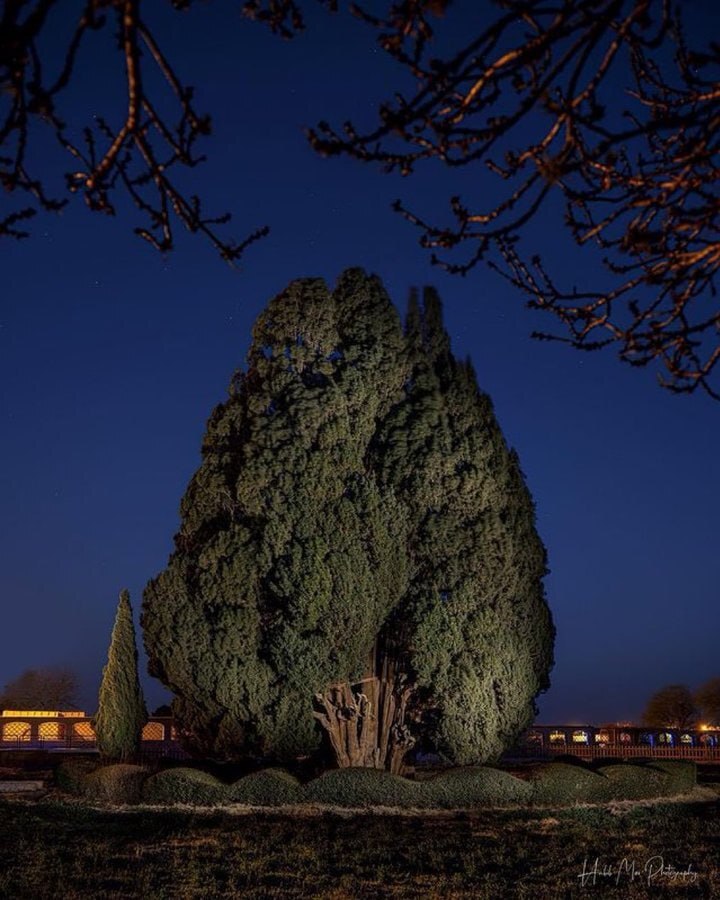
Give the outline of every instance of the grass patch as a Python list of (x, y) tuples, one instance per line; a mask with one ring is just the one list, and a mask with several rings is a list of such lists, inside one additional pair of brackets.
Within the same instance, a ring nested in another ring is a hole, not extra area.
[(219, 897), (265, 898), (271, 896), (329, 898), (381, 897), (396, 898), (467, 898), (493, 900), (499, 898), (580, 897), (578, 877), (587, 858), (617, 865), (624, 857), (643, 869), (647, 860), (658, 854), (679, 870), (691, 865), (698, 879), (681, 887), (658, 881), (649, 889), (645, 878), (599, 881), (593, 895), (612, 900), (641, 900), (670, 891), (684, 897), (720, 897), (720, 800), (708, 803), (658, 803), (619, 817), (606, 808), (520, 809), (488, 810), (467, 813), (335, 814), (326, 811), (297, 815), (266, 812), (235, 815), (229, 810), (204, 811), (147, 809), (97, 810), (69, 803), (0, 801), (0, 897), (66, 897), (151, 898), (157, 900), (202, 900)]

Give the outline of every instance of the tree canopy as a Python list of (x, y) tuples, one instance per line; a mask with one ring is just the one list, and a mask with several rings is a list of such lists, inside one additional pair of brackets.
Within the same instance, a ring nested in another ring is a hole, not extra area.
[(454, 360), (442, 322), (440, 301), (432, 290), (411, 302), (405, 330), (379, 280), (355, 269), (344, 272), (332, 292), (319, 278), (296, 281), (272, 301), (256, 322), (246, 370), (235, 374), (228, 399), (211, 414), (203, 443), (203, 460), (181, 503), (181, 526), (167, 568), (145, 588), (142, 622), (151, 671), (176, 695), (172, 707), (189, 742), (203, 752), (232, 758), (250, 753), (287, 758), (315, 750), (322, 724), (340, 764), (399, 768), (407, 748), (422, 734), (459, 763), (495, 758), (532, 719), (536, 694), (547, 687), (554, 633), (542, 586), (547, 560), (534, 526), (534, 509), (515, 455), (507, 448), (487, 397), (479, 391), (471, 365)]
[(77, 709), (78, 681), (76, 673), (67, 667), (43, 667), (34, 669), (28, 669), (5, 686), (0, 696), (0, 709), (31, 710), (45, 710), (49, 711), (73, 709)]
[[(537, 333), (589, 351), (609, 344), (631, 365), (658, 363), (663, 384), (674, 391), (704, 390), (720, 398), (713, 375), (720, 356), (716, 283), (720, 254), (718, 235), (719, 46), (691, 46), (684, 24), (688, 11), (668, 0), (487, 0), (464, 11), (447, 0), (387, 0), (384, 13), (352, 2), (347, 6), (377, 33), (378, 45), (408, 71), (417, 90), (381, 102), (379, 120), (369, 127), (347, 123), (339, 129), (323, 122), (308, 131), (311, 144), (322, 154), (344, 154), (410, 175), (429, 158), (452, 167), (469, 167), (464, 191), (450, 199), (449, 221), (441, 222), (412, 202), (398, 201), (397, 209), (418, 228), (434, 262), (463, 275), (483, 260), (502, 273), (529, 298), (529, 306), (554, 316), (561, 330)], [(72, 162), (65, 176), (67, 192), (82, 195), (91, 210), (113, 214), (118, 191), (124, 191), (143, 219), (135, 232), (163, 252), (174, 248), (176, 223), (208, 238), (224, 259), (232, 262), (269, 229), (262, 226), (238, 242), (223, 235), (229, 215), (207, 215), (199, 197), (186, 191), (182, 171), (203, 161), (197, 144), (211, 132), (211, 117), (198, 110), (182, 64), (168, 55), (164, 39), (147, 23), (144, 0), (81, 0), (73, 24), (57, 0), (5, 3), (0, 21), (0, 84), (5, 98), (0, 119), (0, 179), (13, 201), (0, 219), (0, 235), (21, 237), (36, 208), (59, 210), (68, 200), (53, 193), (47, 174), (33, 169), (33, 146), (41, 133), (53, 135)], [(118, 78), (124, 82), (127, 102), (124, 118), (115, 122), (109, 113), (77, 122), (65, 122), (61, 97), (77, 74), (81, 47), (110, 23), (118, 28)], [(604, 285), (566, 285), (533, 254), (522, 254), (519, 241), (529, 220), (552, 213), (556, 196), (565, 204), (564, 225), (585, 255), (592, 246), (607, 274)], [(308, 0), (244, 0), (240, 10), (287, 38), (301, 30)], [(438, 57), (434, 34), (443, 14), (467, 18), (461, 45)], [(171, 0), (177, 11), (189, 8), (194, 0)], [(318, 0), (333, 12), (343, 5), (336, 0)], [(160, 94), (160, 84), (169, 89), (175, 108)]]
[(698, 688), (694, 695), (694, 700), (706, 724), (720, 726), (720, 677), (715, 677), (710, 679)]
[(642, 717), (644, 724), (655, 727), (666, 727), (680, 729), (692, 727), (696, 723), (698, 711), (691, 690), (685, 685), (669, 685), (657, 691), (649, 700)]

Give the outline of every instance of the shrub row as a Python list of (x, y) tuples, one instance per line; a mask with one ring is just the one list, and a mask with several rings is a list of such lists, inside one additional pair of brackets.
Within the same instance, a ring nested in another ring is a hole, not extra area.
[(219, 805), (226, 802), (226, 788), (220, 781), (210, 774), (201, 770), (184, 767), (180, 767), (162, 771), (149, 777), (143, 786), (142, 797), (146, 802), (165, 805), (180, 804), (188, 804), (208, 806)]
[(64, 790), (95, 800), (117, 803), (145, 802), (164, 805), (181, 804), (212, 806), (239, 803), (254, 806), (278, 806), (311, 803), (356, 808), (386, 807), (455, 809), (519, 804), (558, 805), (644, 799), (670, 796), (691, 790), (696, 784), (696, 764), (682, 761), (664, 761), (645, 765), (613, 764), (594, 768), (585, 765), (556, 762), (538, 766), (527, 780), (490, 767), (472, 767), (450, 770), (425, 781), (414, 781), (374, 769), (349, 769), (329, 771), (305, 785), (283, 770), (267, 769), (244, 777), (229, 786), (202, 770), (185, 767), (168, 769), (155, 774), (140, 766), (122, 765), (103, 766), (88, 773), (60, 769), (57, 782)]
[(638, 800), (672, 796), (690, 791), (697, 785), (697, 765), (693, 762), (679, 761), (661, 761), (645, 764), (616, 763), (592, 767), (581, 764), (551, 763), (538, 769), (532, 781), (532, 801), (544, 805), (585, 802), (598, 803), (620, 800)]

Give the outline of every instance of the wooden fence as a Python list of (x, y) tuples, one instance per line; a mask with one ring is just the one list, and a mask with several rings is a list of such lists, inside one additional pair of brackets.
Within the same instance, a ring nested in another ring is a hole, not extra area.
[(508, 753), (508, 757), (517, 758), (550, 758), (569, 755), (588, 760), (608, 758), (630, 759), (634, 758), (655, 759), (684, 759), (702, 763), (720, 763), (720, 747), (662, 747), (646, 745), (608, 744), (586, 746), (574, 744), (554, 744), (549, 746), (534, 748), (530, 747), (516, 748)]

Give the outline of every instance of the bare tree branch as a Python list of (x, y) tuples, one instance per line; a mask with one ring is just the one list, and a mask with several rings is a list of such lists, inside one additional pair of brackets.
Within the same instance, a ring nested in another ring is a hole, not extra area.
[[(529, 297), (529, 306), (555, 314), (565, 332), (537, 336), (564, 341), (584, 350), (614, 344), (621, 358), (637, 366), (659, 361), (665, 373), (661, 383), (672, 391), (691, 392), (699, 387), (720, 399), (711, 379), (719, 358), (720, 311), (715, 300), (720, 251), (719, 222), (720, 46), (713, 44), (704, 52), (691, 51), (686, 44), (679, 11), (666, 0), (495, 0), (500, 14), (451, 59), (429, 57), (432, 26), (426, 13), (438, 11), (436, 3), (395, 3), (385, 20), (357, 11), (379, 31), (379, 43), (411, 72), (419, 85), (413, 97), (398, 95), (380, 108), (380, 123), (366, 134), (347, 122), (339, 131), (324, 123), (308, 133), (312, 144), (322, 155), (345, 154), (409, 176), (423, 160), (438, 159), (451, 167), (474, 166), (476, 194), (483, 195), (481, 173), (490, 172), (507, 184), (502, 198), (489, 208), (476, 209), (458, 196), (450, 200), (451, 224), (436, 225), (397, 201), (396, 209), (422, 231), (421, 244), (432, 251), (434, 263), (463, 276), (484, 259)], [(613, 284), (609, 289), (561, 289), (535, 256), (528, 264), (519, 256), (518, 241), (524, 226), (544, 212), (549, 198), (559, 192), (565, 199), (565, 224), (578, 246), (596, 245)], [(447, 254), (463, 245), (472, 249), (460, 263)], [(618, 78), (625, 78), (625, 94), (618, 93)]]
[[(204, 235), (228, 263), (238, 259), (249, 244), (267, 234), (268, 228), (259, 228), (238, 244), (220, 236), (216, 226), (229, 222), (229, 213), (213, 218), (204, 214), (199, 197), (185, 195), (173, 175), (178, 167), (192, 168), (205, 159), (194, 152), (197, 140), (211, 133), (210, 117), (198, 113), (193, 102), (193, 89), (184, 84), (141, 15), (141, 0), (85, 0), (77, 23), (68, 40), (60, 73), (53, 82), (46, 79), (38, 46), (41, 37), (47, 39), (49, 14), (60, 5), (58, 0), (37, 0), (31, 8), (22, 0), (7, 0), (0, 21), (0, 86), (6, 99), (0, 126), (0, 145), (6, 153), (0, 157), (0, 182), (8, 193), (30, 195), (31, 203), (9, 212), (0, 221), (0, 236), (27, 237), (27, 231), (19, 226), (33, 216), (38, 208), (56, 212), (68, 201), (49, 197), (43, 185), (44, 177), (31, 174), (27, 167), (27, 151), (34, 121), (39, 121), (49, 127), (59, 142), (75, 161), (75, 168), (66, 174), (66, 185), (71, 193), (82, 193), (89, 209), (113, 215), (116, 211), (115, 191), (122, 186), (146, 222), (134, 231), (160, 251), (170, 251), (175, 244), (174, 223), (179, 222), (192, 232)], [(101, 116), (84, 129), (82, 144), (73, 140), (56, 110), (57, 96), (67, 87), (76, 71), (78, 52), (88, 33), (106, 28), (108, 18), (116, 22), (118, 31), (118, 55), (126, 85), (127, 106), (124, 121), (117, 127)], [(171, 125), (148, 92), (146, 75), (153, 66), (162, 76), (175, 99), (180, 119)], [(176, 1), (176, 9), (190, 4)]]
[[(412, 74), (418, 90), (381, 104), (379, 123), (365, 134), (348, 121), (339, 131), (323, 122), (308, 134), (312, 144), (322, 155), (343, 154), (409, 175), (425, 160), (436, 159), (452, 167), (471, 166), (478, 179), (476, 193), (485, 196), (483, 175), (499, 177), (505, 189), (499, 200), (484, 209), (459, 196), (450, 199), (450, 224), (435, 224), (398, 201), (396, 209), (422, 231), (420, 242), (432, 252), (433, 261), (453, 273), (466, 274), (484, 260), (528, 296), (528, 305), (556, 316), (562, 331), (537, 335), (588, 350), (614, 345), (622, 359), (636, 366), (660, 363), (665, 387), (681, 393), (702, 389), (720, 399), (720, 389), (713, 380), (720, 355), (720, 312), (715, 298), (719, 260), (720, 46), (713, 42), (703, 52), (688, 48), (679, 9), (666, 0), (495, 0), (499, 12), (452, 57), (441, 59), (431, 56), (437, 19), (452, 8), (451, 0), (389, 0), (381, 16), (358, 3), (348, 3), (355, 15), (377, 30), (377, 42)], [(239, 244), (224, 239), (218, 230), (230, 216), (206, 217), (198, 197), (184, 194), (175, 174), (204, 160), (195, 150), (197, 140), (210, 134), (210, 119), (195, 109), (192, 89), (184, 83), (142, 15), (143, 0), (78, 0), (79, 17), (66, 42), (63, 61), (54, 80), (45, 75), (38, 45), (60, 0), (6, 0), (0, 20), (0, 182), (10, 195), (28, 199), (0, 216), (0, 236), (25, 237), (28, 220), (40, 209), (56, 211), (68, 201), (51, 196), (42, 177), (28, 169), (28, 144), (42, 121), (76, 162), (65, 179), (70, 192), (82, 194), (89, 209), (114, 215), (117, 190), (124, 189), (145, 221), (135, 232), (162, 252), (174, 248), (176, 222), (206, 237), (226, 260), (233, 261), (268, 229), (260, 228)], [(128, 105), (120, 125), (99, 116), (77, 143), (56, 110), (57, 98), (72, 80), (85, 36), (106, 27), (114, 20)], [(537, 257), (522, 258), (518, 240), (531, 220), (546, 215), (549, 201), (559, 194), (565, 201), (565, 225), (580, 248), (597, 248), (611, 286), (562, 287)], [(240, 0), (240, 11), (286, 38), (302, 30), (305, 0)], [(158, 72), (174, 98), (180, 118), (171, 124), (147, 86)], [(194, 0), (170, 0), (177, 10), (189, 7)], [(316, 0), (323, 7), (335, 11), (338, 0)]]

